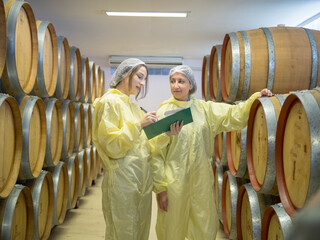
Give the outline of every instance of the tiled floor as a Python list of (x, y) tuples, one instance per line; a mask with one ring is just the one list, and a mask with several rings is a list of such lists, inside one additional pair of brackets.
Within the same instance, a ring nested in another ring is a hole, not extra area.
[[(75, 209), (71, 209), (67, 214), (64, 222), (60, 225), (53, 228), (49, 239), (52, 240), (100, 240), (104, 239), (104, 220), (101, 208), (101, 187), (102, 177), (100, 174), (96, 181), (96, 184), (91, 186), (90, 188), (87, 188), (86, 195), (81, 198), (79, 202), (79, 208)], [(151, 228), (149, 240), (157, 240), (155, 232), (155, 228), (156, 210), (157, 208), (155, 198), (153, 198), (152, 220), (151, 224)], [(217, 235), (216, 240), (228, 239), (225, 235), (221, 227)]]

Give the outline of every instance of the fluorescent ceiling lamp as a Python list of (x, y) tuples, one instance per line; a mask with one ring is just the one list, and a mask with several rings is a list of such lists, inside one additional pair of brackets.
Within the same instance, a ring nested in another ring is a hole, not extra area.
[(140, 17), (187, 17), (187, 12), (122, 12), (106, 11), (106, 14), (109, 16), (123, 16)]

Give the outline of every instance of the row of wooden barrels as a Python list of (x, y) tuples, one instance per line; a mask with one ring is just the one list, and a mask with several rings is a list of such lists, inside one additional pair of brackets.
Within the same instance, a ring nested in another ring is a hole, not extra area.
[(52, 23), (45, 21), (36, 21), (32, 8), (28, 2), (8, 0), (0, 0), (0, 74), (1, 78), (0, 85), (1, 92), (9, 94), (13, 96), (22, 96), (27, 94), (34, 95), (44, 98), (47, 97), (54, 97), (60, 100), (67, 99), (84, 103), (93, 103), (94, 99), (103, 95), (105, 88), (105, 75), (103, 70), (94, 61), (90, 61), (88, 57), (81, 55), (80, 49), (74, 46), (70, 46), (67, 38), (63, 36), (57, 36), (56, 31)]
[(203, 57), (202, 74), (202, 95), (204, 99), (215, 101), (223, 101), (232, 103), (239, 100), (246, 100), (251, 94), (264, 88), (269, 88), (274, 94), (285, 94), (291, 91), (310, 89), (320, 86), (320, 31), (296, 27), (271, 27), (235, 32), (227, 33), (224, 38), (222, 44), (213, 45), (211, 53)]
[(292, 229), (292, 223), (293, 219), (288, 215), (278, 197), (272, 195), (260, 193), (254, 190), (251, 183), (246, 179), (233, 176), (227, 168), (216, 162), (213, 164), (213, 169), (215, 177), (215, 188), (216, 204), (219, 220), (222, 222), (224, 231), (229, 239), (262, 240), (287, 239)]
[(59, 161), (57, 165), (52, 167), (47, 167), (42, 170), (37, 178), (24, 181), (19, 181), (14, 187), (8, 197), (0, 200), (0, 238), (4, 240), (17, 239), (47, 239), (49, 238), (52, 227), (62, 224), (69, 209), (76, 208), (79, 198), (85, 195), (87, 188), (91, 186), (102, 172), (102, 163), (94, 145), (91, 145), (77, 153), (74, 153), (63, 161)]
[(320, 138), (320, 87), (311, 90), (297, 91), (282, 95), (278, 94), (273, 97), (256, 99), (251, 108), (247, 127), (239, 131), (224, 133), (218, 135), (215, 140), (215, 162), (213, 166), (215, 178), (215, 192), (217, 208), (226, 233), (232, 239), (283, 239), (287, 235), (292, 224), (292, 219), (320, 189), (320, 150), (319, 146)]
[(92, 104), (77, 102), (73, 102), (67, 99), (62, 101), (55, 98), (47, 98), (43, 99), (36, 96), (31, 96), (27, 95), (23, 96), (15, 97), (5, 94), (0, 94), (0, 109), (1, 143), (0, 150), (0, 165), (2, 170), (0, 174), (0, 197), (4, 198), (8, 196), (13, 188), (17, 180), (33, 179), (38, 177), (43, 167), (49, 167), (56, 166), (59, 162), (82, 150), (88, 147), (92, 144), (91, 132), (92, 126), (91, 122), (93, 111)]

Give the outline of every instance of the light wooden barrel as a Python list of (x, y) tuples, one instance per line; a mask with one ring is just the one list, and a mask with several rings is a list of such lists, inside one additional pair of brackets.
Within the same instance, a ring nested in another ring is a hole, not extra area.
[(75, 208), (77, 204), (79, 188), (79, 163), (78, 156), (77, 154), (73, 154), (67, 159), (68, 177), (68, 190), (69, 188), (68, 199), (67, 208), (70, 209)]
[(28, 187), (18, 184), (17, 183), (8, 197), (4, 199), (0, 199), (0, 239), (4, 240), (17, 239), (22, 239), (29, 240), (33, 239), (34, 214), (33, 207), (32, 197), (30, 189)]
[(81, 92), (82, 86), (82, 69), (81, 56), (80, 49), (74, 46), (73, 45), (70, 49), (70, 80), (69, 93), (68, 98), (73, 101), (79, 101), (80, 99)]
[(226, 132), (219, 133), (221, 134), (216, 135), (214, 143), (214, 149), (216, 160), (219, 163), (224, 166), (228, 166), (228, 163), (226, 149)]
[(43, 100), (46, 106), (46, 118), (47, 134), (45, 158), (44, 165), (45, 167), (52, 166), (56, 166), (60, 160), (62, 148), (63, 132), (63, 128), (62, 109), (61, 102), (55, 98), (48, 98)]
[(225, 35), (223, 43), (221, 61), (221, 88), (224, 101), (232, 102), (241, 99), (246, 99), (253, 93), (267, 87), (274, 93), (281, 94), (285, 94), (291, 91), (310, 89), (320, 85), (320, 61), (317, 59), (320, 51), (320, 31), (294, 27), (272, 27), (229, 33)]
[(95, 92), (95, 96), (96, 98), (101, 96), (101, 69), (99, 65), (95, 65), (95, 69), (96, 81)]
[(237, 206), (238, 190), (243, 183), (244, 183), (244, 179), (234, 177), (230, 172), (231, 171), (225, 171), (223, 177), (221, 205), (222, 209), (222, 215), (224, 231), (229, 238), (230, 239), (237, 239)]
[(96, 162), (96, 158), (95, 160), (92, 146), (90, 146), (85, 149), (87, 158), (87, 181), (86, 183), (88, 187), (92, 186), (93, 182), (96, 178), (97, 174), (96, 176), (97, 171), (96, 170), (97, 167)]
[(84, 108), (83, 104), (79, 102), (75, 102), (74, 105), (74, 125), (75, 129), (74, 134), (74, 143), (73, 152), (78, 152), (82, 150), (83, 148), (84, 134), (85, 130), (84, 113)]
[(51, 231), (54, 205), (54, 195), (52, 175), (51, 172), (46, 171), (42, 170), (40, 174), (37, 178), (30, 181), (30, 183), (27, 183), (31, 189), (34, 213), (34, 222), (33, 239), (48, 239)]
[(102, 77), (101, 82), (102, 80), (101, 87), (101, 96), (103, 96), (106, 91), (106, 86), (105, 77), (105, 73), (102, 69), (101, 72), (101, 79)]
[(210, 98), (209, 81), (209, 71), (210, 55), (207, 55), (203, 57), (202, 68), (202, 76), (201, 80), (202, 86), (202, 98), (207, 101), (212, 99)]
[(36, 22), (32, 9), (29, 3), (21, 1), (8, 1), (5, 5), (7, 32), (7, 37), (6, 60), (4, 70), (2, 76), (3, 87), (8, 94), (15, 96), (29, 94), (33, 88), (36, 79), (38, 60), (38, 44)]
[(230, 132), (227, 132), (226, 141), (226, 147), (228, 163), (228, 166), (231, 174), (236, 177), (249, 178), (247, 168), (246, 144), (247, 138), (247, 127), (246, 127), (241, 130), (234, 131)]
[(56, 88), (54, 96), (60, 100), (68, 99), (67, 98), (69, 93), (70, 81), (70, 71), (71, 67), (70, 58), (70, 49), (69, 44), (67, 38), (63, 37), (64, 36), (59, 36), (57, 40), (58, 52), (58, 71)]
[(27, 96), (21, 97), (23, 96), (16, 97), (17, 102), (19, 103), (19, 107), (22, 118), (23, 142), (22, 154), (19, 175), (19, 179), (23, 180), (28, 179), (32, 179), (38, 177), (44, 164), (44, 160), (46, 148), (46, 118), (45, 107), (42, 99), (36, 96)]
[(0, 76), (1, 76), (4, 69), (6, 56), (7, 41), (6, 34), (6, 18), (4, 5), (3, 1), (0, 1), (0, 40)]
[(80, 97), (80, 101), (83, 103), (84, 103), (88, 102), (89, 94), (89, 87), (90, 75), (89, 64), (89, 60), (87, 57), (83, 56), (82, 56), (81, 60), (82, 68), (82, 85)]
[(269, 98), (257, 98), (252, 105), (249, 116), (247, 131), (247, 162), (250, 179), (252, 185), (255, 190), (261, 193), (278, 195), (278, 190), (276, 182), (275, 157), (275, 139), (277, 128), (277, 123), (283, 102), (285, 101), (285, 95), (279, 95)]
[(46, 169), (52, 173), (53, 185), (53, 194), (54, 198), (53, 209), (52, 224), (55, 225), (59, 225), (63, 223), (66, 215), (67, 210), (68, 196), (69, 192), (68, 175), (67, 163), (60, 161), (59, 162), (56, 166), (52, 167), (49, 167)]
[(64, 100), (62, 104), (63, 127), (63, 141), (62, 146), (61, 159), (64, 159), (71, 156), (73, 152), (74, 145), (75, 125), (74, 118), (75, 120), (74, 105), (70, 100)]
[[(78, 197), (81, 197), (85, 195), (86, 190), (87, 186), (88, 172), (88, 168), (87, 155), (86, 150), (83, 150), (78, 153), (76, 153), (79, 163), (79, 178), (78, 193)], [(90, 170), (92, 166), (90, 164)]]
[(90, 71), (89, 92), (88, 103), (93, 103), (95, 98), (96, 84), (96, 79), (95, 68), (96, 70), (95, 63), (93, 61), (89, 61), (89, 73)]
[(217, 210), (219, 217), (219, 219), (222, 223), (222, 205), (221, 207), (222, 199), (222, 191), (223, 177), (225, 170), (226, 172), (226, 167), (219, 164), (220, 163), (214, 162), (212, 166), (214, 175), (214, 185), (215, 201)]
[(51, 97), (55, 92), (57, 83), (58, 69), (58, 51), (57, 38), (56, 34), (55, 29), (52, 23), (45, 21), (37, 21), (38, 37), (38, 64), (37, 75), (34, 87), (32, 93), (40, 97)]
[(209, 73), (209, 86), (210, 96), (213, 101), (221, 102), (223, 99), (222, 100), (221, 87), (221, 82), (220, 78), (221, 72), (221, 55), (222, 45), (216, 45), (212, 47), (212, 48), (210, 56)]
[(22, 151), (22, 120), (20, 112), (18, 103), (13, 97), (6, 94), (0, 94), (0, 127), (1, 131), (0, 164), (0, 197), (5, 198), (9, 195), (13, 188), (15, 184), (18, 177), (20, 166)]
[(291, 216), (299, 209), (303, 207), (305, 203), (320, 187), (320, 163), (319, 159), (320, 153), (320, 127), (319, 123), (320, 115), (320, 94), (319, 90), (304, 91), (292, 93), (288, 95), (282, 107), (278, 121), (278, 125), (276, 135), (276, 179), (278, 186), (280, 198), (286, 211)]
[(250, 183), (242, 185), (239, 189), (237, 203), (237, 239), (242, 240), (242, 239), (247, 240), (261, 240), (261, 233), (262, 217), (267, 207), (274, 203), (270, 196), (255, 192)]
[(85, 130), (84, 131), (83, 144), (83, 148), (85, 148), (89, 147), (91, 143), (92, 127), (92, 118), (91, 109), (91, 105), (87, 103), (83, 105), (84, 111), (84, 126)]
[(280, 203), (278, 204), (272, 205), (267, 208), (263, 216), (262, 222), (261, 235), (261, 240), (271, 240), (278, 239), (276, 240), (290, 239), (288, 238), (292, 227), (292, 221), (291, 217), (287, 214), (283, 207), (284, 206)]

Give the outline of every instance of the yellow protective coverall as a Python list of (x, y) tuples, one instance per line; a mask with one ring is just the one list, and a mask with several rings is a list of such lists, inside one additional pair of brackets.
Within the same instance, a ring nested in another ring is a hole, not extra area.
[(156, 194), (167, 190), (168, 200), (168, 211), (166, 212), (158, 208), (158, 214), (156, 228), (158, 240), (184, 240), (186, 236), (190, 240), (215, 240), (218, 227), (218, 216), (215, 204), (214, 187), (214, 178), (211, 164), (214, 148), (214, 137), (221, 132), (226, 131), (231, 131), (245, 127), (248, 119), (251, 106), (253, 102), (257, 97), (259, 93), (255, 93), (248, 100), (237, 105), (231, 105), (223, 103), (207, 102), (191, 97), (190, 101), (178, 101), (172, 97), (161, 104), (156, 115), (163, 117), (166, 111), (190, 106), (194, 122), (184, 126), (178, 135), (169, 137), (163, 133), (150, 141), (155, 149), (152, 155), (151, 164), (151, 172), (153, 179), (153, 189)]
[(144, 131), (142, 131), (139, 123), (144, 114), (138, 105), (132, 102), (131, 98), (116, 89), (109, 89), (105, 95), (94, 102), (94, 109), (92, 129), (92, 135), (93, 141), (104, 164), (105, 172), (102, 184), (102, 205), (106, 226), (105, 239), (129, 240), (148, 240), (151, 217), (152, 191), (152, 182), (150, 174), (150, 169), (148, 161), (150, 154), (150, 145)]

